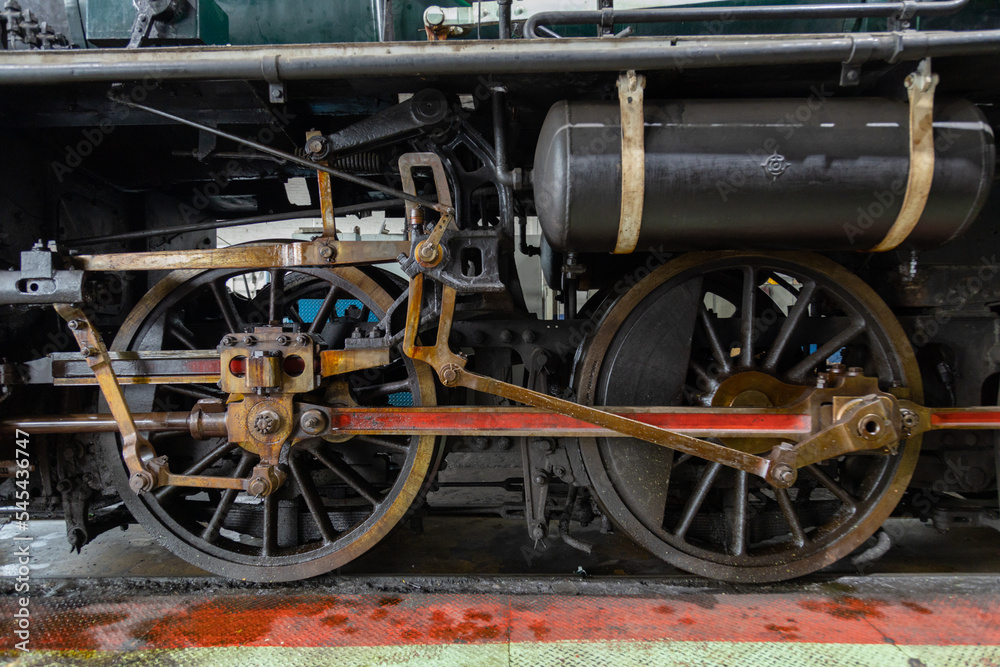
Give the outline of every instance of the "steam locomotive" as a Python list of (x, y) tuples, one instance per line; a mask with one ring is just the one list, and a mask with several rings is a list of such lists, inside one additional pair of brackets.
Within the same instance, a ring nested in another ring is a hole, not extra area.
[(170, 551), (212, 573), (256, 581), (294, 581), (330, 571), (362, 555), (395, 527), (428, 514), (492, 514), (523, 521), (530, 540), (559, 539), (588, 550), (571, 532), (578, 525), (600, 520), (682, 570), (721, 580), (762, 583), (802, 576), (869, 547), (890, 516), (916, 516), (940, 528), (998, 525), (1000, 349), (1000, 200), (995, 182), (1000, 5), (983, 0), (763, 4), (672, 0), (506, 0), (463, 3), (176, 0), (5, 1), (0, 22), (0, 261), (0, 412), (3, 512), (11, 518), (62, 515), (76, 551), (110, 527), (136, 520)]

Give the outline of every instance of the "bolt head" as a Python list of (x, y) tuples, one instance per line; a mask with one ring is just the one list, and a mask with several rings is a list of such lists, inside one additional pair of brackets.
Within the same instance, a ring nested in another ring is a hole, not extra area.
[(303, 334), (301, 334), (296, 337), (296, 343), (303, 346), (308, 344), (312, 341), (309, 337)]
[(287, 346), (291, 341), (290, 337), (283, 335), (277, 337), (276, 341), (278, 345), (283, 346)]
[(497, 448), (501, 450), (508, 450), (511, 446), (511, 442), (510, 437), (502, 436), (496, 439), (496, 444)]
[(787, 464), (780, 463), (775, 466), (772, 476), (774, 480), (784, 488), (791, 486), (795, 481), (797, 477), (797, 474), (794, 468)]
[(501, 342), (505, 343), (509, 343), (513, 340), (513, 335), (511, 331), (505, 329), (501, 331), (499, 335)]
[(82, 356), (87, 357), (91, 357), (99, 355), (99, 351), (96, 347), (88, 346), (81, 349)]
[(281, 417), (275, 412), (271, 410), (262, 410), (256, 417), (254, 421), (254, 429), (260, 433), (266, 435), (272, 434), (278, 431), (281, 425)]
[(333, 248), (324, 244), (319, 250), (320, 256), (326, 259), (330, 259), (333, 255)]
[(543, 473), (537, 473), (533, 478), (533, 483), (538, 486), (543, 486), (547, 484), (548, 480), (547, 476)]
[(235, 346), (239, 340), (234, 336), (230, 335), (226, 335), (222, 340), (222, 345), (228, 347)]
[(489, 442), (486, 437), (479, 436), (473, 439), (473, 443), (474, 447), (478, 450), (483, 451), (489, 448)]
[(525, 330), (522, 334), (522, 340), (526, 343), (532, 343), (538, 338), (535, 332), (531, 330)]
[(68, 327), (72, 330), (77, 330), (81, 328), (84, 324), (79, 320), (75, 319), (68, 322)]
[(247, 490), (250, 495), (258, 498), (266, 494), (270, 485), (269, 485), (268, 481), (259, 476), (254, 478), (249, 482)]
[(253, 336), (248, 335), (244, 337), (242, 343), (248, 346), (252, 346), (256, 344), (256, 338)]

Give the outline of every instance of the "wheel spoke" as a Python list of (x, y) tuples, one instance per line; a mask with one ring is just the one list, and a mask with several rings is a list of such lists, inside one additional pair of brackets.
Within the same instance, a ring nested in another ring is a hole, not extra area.
[(733, 497), (733, 508), (730, 520), (730, 554), (740, 557), (746, 553), (747, 539), (748, 515), (748, 473), (740, 470), (734, 470), (735, 483), (732, 491)]
[(225, 280), (220, 281), (214, 281), (209, 284), (210, 289), (216, 301), (228, 329), (229, 333), (239, 333), (242, 329), (241, 324), (236, 312), (235, 307), (230, 294), (225, 285)]
[(264, 496), (263, 503), (263, 520), (261, 556), (265, 557), (271, 557), (276, 555), (278, 551), (278, 541), (277, 537), (278, 529), (278, 500), (274, 493)]
[(808, 465), (805, 469), (818, 481), (849, 509), (852, 514), (856, 511), (858, 507), (856, 499), (848, 493), (845, 489), (826, 474), (816, 465)]
[[(223, 492), (220, 502), (202, 533), (201, 538), (207, 542), (212, 543), (218, 538), (220, 529), (237, 496), (240, 491), (236, 489), (227, 489)], [(244, 452), (232, 477), (238, 479), (245, 477), (253, 467), (253, 456), (248, 452)]]
[(839, 333), (797, 365), (790, 370), (787, 375), (790, 380), (797, 382), (804, 382), (807, 374), (832, 355), (867, 329), (866, 323), (859, 319), (852, 322), (850, 326)]
[[(233, 450), (237, 445), (231, 442), (224, 442), (199, 460), (186, 469), (180, 474), (185, 476), (198, 475), (218, 461), (224, 456)], [(156, 490), (154, 494), (158, 502), (162, 503), (174, 495), (183, 488), (189, 488), (170, 485)]]
[(320, 451), (312, 451), (313, 456), (322, 464), (339, 477), (359, 494), (374, 506), (377, 506), (379, 502), (378, 493), (367, 481), (351, 468), (343, 464), (328, 457)]
[(710, 375), (707, 370), (691, 358), (689, 365), (691, 369), (699, 378), (705, 384), (704, 391), (710, 391), (716, 388), (719, 384), (718, 380)]
[(196, 350), (197, 346), (192, 337), (193, 335), (184, 325), (181, 321), (178, 316), (175, 315), (168, 320), (166, 330), (171, 335), (189, 350)]
[(803, 283), (802, 288), (797, 295), (795, 303), (781, 327), (774, 343), (768, 353), (763, 366), (766, 371), (773, 372), (786, 348), (788, 343), (807, 312), (815, 294), (816, 286), (815, 281), (808, 280)]
[(690, 528), (695, 516), (701, 507), (722, 466), (719, 462), (714, 462), (707, 465), (702, 473), (697, 486), (687, 502), (680, 520), (674, 532), (677, 537), (683, 539)]
[(801, 548), (805, 545), (807, 540), (803, 529), (795, 512), (787, 489), (775, 489), (774, 492), (782, 514), (787, 525), (789, 526), (793, 542), (796, 546)]
[(280, 326), (281, 322), (280, 316), (283, 310), (284, 292), (284, 284), (285, 272), (281, 270), (270, 270), (269, 309), (269, 320), (271, 326)]
[(292, 475), (301, 493), (307, 507), (322, 536), (325, 543), (331, 543), (336, 539), (337, 534), (326, 512), (324, 503), (318, 492), (309, 472), (301, 470), (300, 461), (291, 458), (289, 464)]
[(744, 267), (744, 275), (741, 311), (740, 334), (741, 340), (740, 365), (745, 368), (750, 368), (753, 364), (754, 350), (753, 352), (754, 322), (757, 288), (755, 280), (756, 272), (753, 267)]
[(290, 304), (286, 304), (284, 314), (288, 316), (292, 321), (301, 326), (305, 324), (304, 323), (297, 310), (297, 305)]
[(313, 320), (308, 329), (308, 333), (313, 334), (321, 331), (334, 308), (338, 299), (339, 288), (335, 285), (330, 287), (321, 304)]
[(355, 437), (355, 439), (362, 442), (402, 452), (407, 452), (409, 449), (408, 443), (404, 444), (398, 443), (384, 438), (371, 435), (359, 435)]
[(700, 321), (710, 344), (713, 356), (724, 372), (728, 373), (731, 369), (731, 360), (729, 352), (724, 349), (717, 332), (711, 321), (711, 318), (706, 307), (702, 304), (699, 310), (699, 315)]

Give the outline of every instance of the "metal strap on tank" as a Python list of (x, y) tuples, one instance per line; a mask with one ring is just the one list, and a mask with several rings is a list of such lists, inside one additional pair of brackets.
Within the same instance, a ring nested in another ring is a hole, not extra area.
[(622, 151), (622, 180), (621, 213), (615, 254), (627, 254), (633, 252), (638, 242), (644, 205), (645, 158), (644, 145), (644, 110), (643, 106), (645, 78), (633, 70), (619, 76), (618, 85), (621, 114)]
[(933, 130), (934, 93), (940, 77), (931, 72), (931, 63), (929, 58), (920, 62), (916, 71), (907, 77), (906, 82), (910, 101), (909, 128), (910, 144), (910, 165), (906, 193), (898, 216), (885, 237), (871, 252), (884, 252), (894, 249), (906, 240), (919, 221), (924, 211), (931, 189), (935, 166), (935, 150)]

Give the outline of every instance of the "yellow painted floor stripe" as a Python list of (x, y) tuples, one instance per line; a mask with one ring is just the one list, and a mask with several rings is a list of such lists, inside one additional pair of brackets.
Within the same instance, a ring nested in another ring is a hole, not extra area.
[(233, 665), (253, 667), (375, 666), (466, 667), (546, 667), (550, 666), (623, 667), (730, 667), (744, 665), (867, 667), (1000, 667), (1000, 647), (963, 645), (949, 646), (846, 644), (730, 642), (665, 642), (558, 642), (305, 648), (297, 647), (229, 647), (115, 652), (97, 651), (43, 651), (24, 653), (0, 652), (0, 664), (22, 667), (123, 667), (137, 665), (156, 667), (227, 667)]

